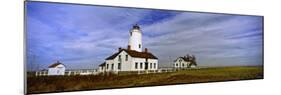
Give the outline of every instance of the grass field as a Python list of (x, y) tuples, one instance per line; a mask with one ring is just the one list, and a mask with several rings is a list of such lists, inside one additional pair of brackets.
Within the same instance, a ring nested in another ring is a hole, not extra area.
[(95, 75), (87, 76), (53, 76), (31, 77), (27, 77), (27, 89), (28, 93), (35, 93), (54, 92), (67, 91), (88, 90), (112, 88), (132, 87), (145, 86), (166, 85), (170, 84), (193, 83), (211, 82), (226, 81), (238, 80), (259, 79), (263, 79), (263, 67), (219, 67), (215, 68), (208, 68), (198, 69), (186, 70), (182, 70), (175, 72), (163, 73), (149, 74), (135, 75), (137, 74), (125, 75), (99, 75), (93, 76)]

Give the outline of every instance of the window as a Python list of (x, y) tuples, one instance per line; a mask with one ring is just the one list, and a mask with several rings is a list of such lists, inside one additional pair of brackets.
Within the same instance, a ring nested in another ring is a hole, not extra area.
[(128, 61), (128, 56), (127, 54), (125, 60)]
[(140, 63), (140, 69), (144, 68), (143, 67), (143, 63)]
[(109, 69), (109, 64), (106, 64), (106, 68)]
[(176, 67), (178, 66), (177, 62), (176, 65), (175, 63)]
[(139, 48), (141, 48), (141, 44), (139, 44)]
[(121, 63), (118, 63), (118, 70), (121, 70)]
[(135, 69), (138, 69), (138, 62), (135, 62)]
[(118, 61), (121, 61), (121, 55), (118, 56)]
[(111, 67), (112, 71), (114, 68), (114, 64), (112, 62)]
[(156, 70), (156, 63), (154, 63), (154, 67)]
[(150, 63), (150, 67), (152, 70), (152, 63)]
[(182, 65), (184, 68), (184, 63)]

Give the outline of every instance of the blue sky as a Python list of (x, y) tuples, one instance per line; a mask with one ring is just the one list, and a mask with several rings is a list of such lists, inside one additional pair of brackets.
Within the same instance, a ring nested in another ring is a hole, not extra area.
[(170, 11), (143, 9), (107, 7), (64, 4), (35, 2), (27, 2), (26, 10), (27, 24), (27, 53), (28, 69), (34, 68), (34, 64), (39, 64), (39, 68), (44, 68), (58, 60), (65, 64), (68, 69), (88, 69), (95, 68), (104, 61), (105, 58), (117, 51), (118, 47), (126, 47), (128, 43), (129, 29), (136, 23), (140, 25), (143, 35), (143, 46), (149, 49), (152, 53), (158, 57), (160, 66), (171, 66), (170, 59), (175, 59), (180, 56), (188, 54), (194, 54), (197, 58), (199, 66), (235, 66), (262, 65), (262, 55), (263, 18), (258, 16), (252, 16), (232, 15), (189, 12)]

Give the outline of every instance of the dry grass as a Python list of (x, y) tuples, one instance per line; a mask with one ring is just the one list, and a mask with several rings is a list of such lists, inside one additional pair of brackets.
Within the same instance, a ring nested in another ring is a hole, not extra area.
[(129, 75), (107, 75), (85, 76), (55, 76), (33, 77), (27, 77), (27, 87), (28, 93), (33, 93), (56, 92), (67, 91), (86, 90), (101, 89), (112, 88), (129, 87), (144, 86), (165, 85), (170, 84), (193, 83), (210, 82), (223, 81), (238, 80), (259, 79), (263, 79), (263, 67), (222, 67), (220, 68), (208, 68), (202, 69), (186, 70), (182, 70), (177, 72), (165, 73), (151, 74), (135, 75), (137, 74)]

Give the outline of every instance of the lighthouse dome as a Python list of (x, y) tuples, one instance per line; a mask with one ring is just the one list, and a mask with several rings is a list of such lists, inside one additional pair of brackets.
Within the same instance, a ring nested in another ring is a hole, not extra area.
[(140, 28), (136, 23), (133, 27), (133, 29), (140, 29)]

